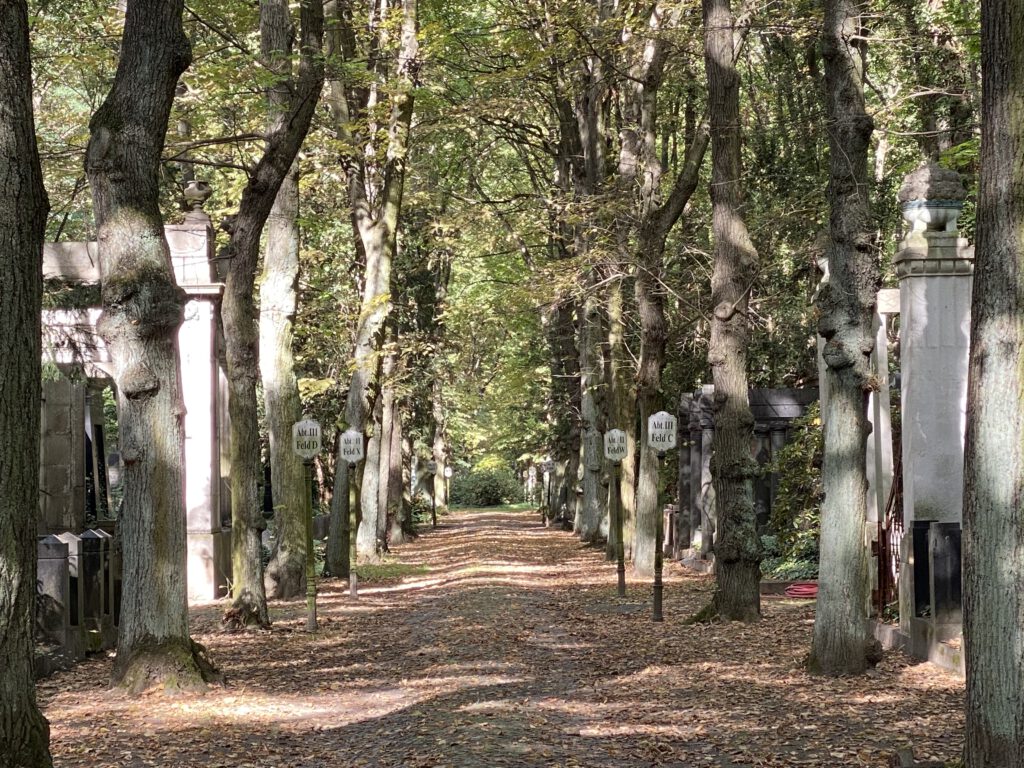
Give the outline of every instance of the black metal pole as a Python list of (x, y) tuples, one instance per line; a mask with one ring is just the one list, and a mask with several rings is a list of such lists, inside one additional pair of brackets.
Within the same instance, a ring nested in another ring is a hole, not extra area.
[(617, 593), (619, 597), (626, 597), (626, 591), (623, 531), (623, 518), (621, 502), (621, 462), (615, 462), (613, 469), (613, 484), (614, 522), (616, 538), (617, 584)]
[(662, 605), (663, 601), (663, 584), (662, 580), (663, 562), (663, 540), (664, 514), (662, 508), (662, 501), (660, 475), (663, 461), (666, 455), (664, 451), (658, 451), (659, 469), (657, 484), (657, 526), (656, 531), (653, 592), (653, 621), (658, 622), (663, 621)]
[(318, 627), (317, 618), (316, 595), (315, 564), (313, 544), (312, 505), (312, 462), (308, 460), (304, 462), (305, 472), (305, 499), (304, 508), (306, 515), (306, 586), (307, 608), (307, 630), (314, 633)]
[(431, 491), (432, 513), (432, 528), (437, 528), (436, 499), (436, 473), (432, 477)]

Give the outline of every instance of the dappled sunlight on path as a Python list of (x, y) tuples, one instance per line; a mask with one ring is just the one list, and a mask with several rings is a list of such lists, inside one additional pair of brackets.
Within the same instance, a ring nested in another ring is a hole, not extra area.
[(42, 683), (40, 697), (50, 719), (57, 766), (285, 767), (382, 766), (481, 768), (492, 766), (883, 766), (895, 747), (914, 741), (917, 754), (947, 759), (957, 756), (961, 735), (962, 682), (936, 669), (893, 654), (869, 678), (829, 680), (808, 677), (800, 665), (810, 643), (813, 603), (778, 600), (765, 603), (765, 619), (758, 625), (687, 626), (684, 620), (709, 600), (712, 581), (667, 564), (664, 624), (650, 622), (649, 584), (631, 582), (626, 599), (615, 597), (615, 573), (600, 549), (582, 545), (568, 533), (544, 528), (535, 513), (488, 510), (456, 513), (392, 555), (408, 576), (388, 582), (365, 583), (353, 598), (346, 582), (328, 581), (320, 586), (321, 632), (305, 634), (303, 601), (274, 602), (272, 630), (232, 635), (218, 632), (219, 605), (193, 608), (193, 631), (227, 675), (228, 685), (201, 696), (124, 698), (105, 689), (110, 660), (94, 659)]

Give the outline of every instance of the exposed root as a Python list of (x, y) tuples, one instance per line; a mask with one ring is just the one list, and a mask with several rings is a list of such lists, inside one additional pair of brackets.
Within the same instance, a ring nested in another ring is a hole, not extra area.
[(224, 677), (215, 667), (208, 656), (205, 647), (188, 638), (183, 642), (143, 643), (125, 659), (119, 652), (112, 678), (112, 684), (123, 689), (130, 695), (138, 695), (156, 689), (168, 694), (185, 693), (204, 693), (208, 688), (208, 684), (224, 683)]

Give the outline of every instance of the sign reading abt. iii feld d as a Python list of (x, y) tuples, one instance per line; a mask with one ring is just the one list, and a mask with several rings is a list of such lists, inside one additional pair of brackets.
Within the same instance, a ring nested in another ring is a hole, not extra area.
[(294, 453), (306, 460), (311, 460), (317, 456), (321, 449), (321, 431), (320, 424), (314, 420), (304, 420), (294, 424), (292, 432), (293, 448)]

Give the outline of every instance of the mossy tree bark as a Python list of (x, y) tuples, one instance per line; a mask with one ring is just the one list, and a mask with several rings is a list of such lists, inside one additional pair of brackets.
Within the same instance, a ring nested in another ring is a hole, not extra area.
[(276, 536), (271, 557), (263, 576), (267, 597), (285, 599), (305, 594), (305, 480), (303, 462), (291, 449), (291, 427), (302, 415), (293, 354), (293, 326), (297, 303), (296, 293), (299, 271), (299, 169), (297, 160), (283, 181), (268, 219), (263, 272), (260, 283), (260, 367), (269, 442), (272, 493)]
[(861, 7), (852, 0), (826, 0), (821, 42), (825, 69), (826, 109), (830, 151), (830, 220), (827, 250), (830, 278), (818, 293), (819, 333), (823, 337), (828, 397), (823, 408), (825, 458), (822, 476), (825, 498), (821, 511), (819, 591), (809, 668), (828, 675), (857, 674), (867, 669), (867, 550), (864, 545), (867, 481), (866, 477), (867, 399), (874, 384), (869, 359), (875, 343), (872, 327), (879, 277), (869, 198), (868, 150), (874, 123), (865, 110)]
[(964, 526), (964, 629), (967, 670), (965, 764), (968, 768), (1024, 768), (1024, 596), (1020, 590), (1024, 579), (1024, 447), (1021, 442), (1024, 425), (1021, 403), (1024, 398), (1024, 52), (1019, 43), (1024, 30), (1024, 3), (1019, 0), (986, 0), (982, 4), (982, 129), (980, 183), (977, 211), (977, 245), (971, 315), (971, 342), (965, 461)]
[[(328, 36), (328, 58), (337, 63), (329, 79), (328, 101), (337, 135), (346, 149), (340, 161), (346, 177), (357, 249), (363, 261), (363, 284), (360, 313), (353, 346), (353, 370), (345, 406), (346, 427), (364, 432), (368, 438), (379, 387), (385, 325), (391, 309), (391, 274), (404, 190), (413, 106), (413, 88), (419, 66), (417, 0), (387, 0), (370, 6), (369, 29), (377, 30), (366, 54), (359, 47), (363, 38), (352, 0), (332, 0), (327, 5), (332, 30)], [(356, 557), (369, 561), (379, 560), (383, 547), (378, 531), (380, 514), (377, 491), (381, 453), (368, 445), (362, 474), (356, 542)], [(349, 547), (349, 496), (341, 492), (350, 474), (339, 452), (327, 553), (327, 569), (342, 578), (349, 574), (345, 553)], [(350, 75), (355, 66), (365, 66), (368, 76)], [(390, 101), (387, 120), (378, 119), (386, 102)]]
[(124, 587), (113, 683), (136, 693), (151, 687), (170, 689), (202, 689), (209, 673), (189, 636), (186, 591), (186, 538), (183, 487), (184, 418), (177, 350), (177, 332), (182, 320), (184, 293), (176, 286), (159, 206), (160, 161), (177, 80), (190, 63), (191, 51), (182, 27), (182, 0), (128, 0), (120, 58), (111, 91), (92, 118), (85, 164), (92, 192), (100, 258), (103, 312), (98, 326), (113, 359), (123, 464), (124, 511), (119, 521), (123, 547)]
[(48, 206), (35, 139), (27, 7), (24, 0), (0, 3), (0, 265), (0, 397), (0, 537), (0, 716), (0, 765), (4, 768), (49, 768), (52, 764), (49, 749), (49, 728), (35, 701), (33, 632), (36, 588), (36, 530), (39, 499), (39, 449), (42, 265), (42, 252)]
[[(609, 428), (619, 428), (627, 434), (627, 453), (621, 464), (619, 513), (622, 517), (623, 545), (626, 559), (632, 558), (635, 524), (635, 496), (637, 469), (637, 444), (634, 372), (626, 341), (624, 320), (626, 293), (624, 286), (626, 276), (620, 273), (609, 282), (606, 297), (607, 337), (606, 370), (605, 375), (608, 397)], [(606, 553), (610, 560), (616, 557), (616, 533), (611, 526)]]
[(243, 192), (239, 209), (231, 223), (229, 241), (220, 254), (228, 269), (221, 314), (225, 337), (229, 397), (232, 516), (232, 605), (224, 619), (232, 627), (269, 626), (261, 556), (261, 534), (264, 527), (259, 490), (261, 476), (257, 389), (259, 382), (259, 336), (254, 291), (261, 235), (281, 186), (289, 173), (310, 126), (324, 81), (322, 4), (316, 0), (304, 0), (300, 6), (301, 25), (300, 58), (297, 77), (292, 77), (290, 56), (291, 14), (286, 0), (266, 0), (260, 4), (261, 53), (267, 67), (280, 77), (271, 88), (272, 123), (268, 131), (265, 149)]
[(726, 620), (753, 621), (760, 618), (760, 547), (753, 502), (753, 475), (758, 469), (750, 453), (754, 422), (748, 402), (747, 351), (749, 340), (748, 299), (759, 261), (743, 219), (741, 181), (742, 170), (739, 101), (739, 78), (735, 64), (733, 15), (730, 0), (704, 0), (705, 58), (711, 130), (712, 176), (709, 188), (713, 214), (714, 264), (711, 286), (712, 320), (708, 359), (715, 389), (715, 427), (712, 461), (717, 513), (715, 610)]

